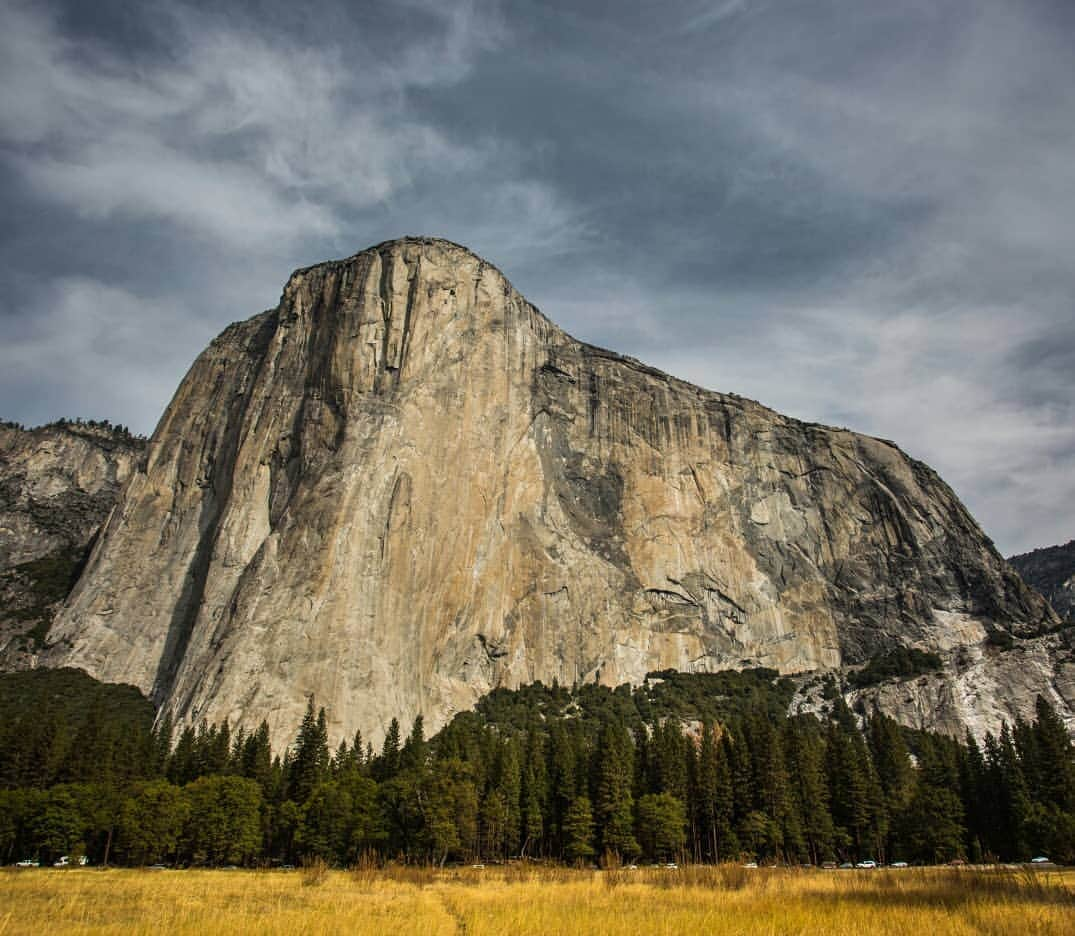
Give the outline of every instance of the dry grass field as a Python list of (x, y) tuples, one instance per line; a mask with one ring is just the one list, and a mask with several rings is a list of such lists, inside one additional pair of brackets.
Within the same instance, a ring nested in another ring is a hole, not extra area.
[(354, 934), (444, 936), (618, 934), (774, 934), (827, 933), (851, 936), (973, 934), (1070, 934), (1075, 932), (1075, 872), (1006, 870), (932, 869), (841, 871), (757, 869), (724, 866), (601, 872), (517, 867), (436, 871), (404, 868), (364, 871), (241, 871), (33, 870), (0, 872), (0, 936), (49, 933), (110, 934)]

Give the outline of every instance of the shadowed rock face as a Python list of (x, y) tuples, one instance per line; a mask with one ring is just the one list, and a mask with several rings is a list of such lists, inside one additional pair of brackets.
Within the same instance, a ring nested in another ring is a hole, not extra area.
[(42, 639), (88, 553), (90, 543), (117, 500), (122, 485), (131, 474), (144, 448), (145, 441), (105, 424), (59, 423), (32, 429), (0, 423), (0, 670), (34, 666)]
[(1065, 544), (1033, 550), (1028, 553), (1011, 557), (1009, 561), (1025, 581), (1044, 595), (1058, 613), (1069, 621), (1075, 621), (1075, 539)]
[(943, 481), (888, 442), (785, 418), (748, 399), (701, 390), (627, 358), (580, 343), (549, 322), (488, 263), (448, 241), (408, 238), (293, 274), (276, 309), (230, 327), (195, 361), (152, 438), (144, 470), (136, 472), (52, 634), (51, 662), (82, 667), (99, 679), (134, 683), (181, 720), (224, 719), (250, 727), (267, 718), (276, 744), (287, 743), (311, 693), (327, 708), (334, 739), (360, 729), (376, 739), (391, 717), (423, 714), (433, 728), (492, 688), (533, 681), (639, 681), (648, 670), (769, 666), (792, 673), (857, 663), (899, 642), (927, 648), (979, 646), (990, 632), (1030, 637), (1057, 624), (1054, 612), (1011, 571)]

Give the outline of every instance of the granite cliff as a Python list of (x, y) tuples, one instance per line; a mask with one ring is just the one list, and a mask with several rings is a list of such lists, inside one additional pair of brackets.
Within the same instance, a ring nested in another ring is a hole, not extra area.
[(62, 421), (33, 429), (0, 422), (0, 670), (33, 666), (47, 629), (85, 562), (91, 542), (119, 496), (119, 492), (144, 450), (145, 441), (109, 424)]
[[(81, 667), (101, 680), (134, 683), (179, 720), (223, 720), (249, 726), (267, 718), (277, 744), (287, 743), (311, 693), (327, 708), (334, 739), (359, 729), (376, 739), (391, 717), (423, 714), (432, 729), (490, 689), (538, 680), (639, 682), (648, 670), (769, 666), (789, 674), (859, 666), (901, 645), (941, 653), (951, 680), (972, 666), (990, 674), (1014, 650), (1032, 650), (1046, 661), (1029, 694), (986, 679), (989, 717), (1032, 712), (1034, 693), (1044, 691), (1069, 719), (1075, 697), (1054, 611), (1002, 559), (948, 486), (888, 441), (786, 418), (746, 398), (699, 389), (628, 358), (573, 340), (518, 294), (498, 270), (460, 246), (434, 239), (403, 239), (293, 273), (276, 308), (227, 328), (194, 363), (169, 406), (49, 636), (49, 663)], [(899, 717), (916, 718), (905, 692), (882, 702)]]
[(1042, 548), (1009, 558), (1009, 562), (1019, 573), (1024, 580), (1046, 597), (1060, 616), (1070, 621), (1075, 621), (1075, 539), (1065, 544)]

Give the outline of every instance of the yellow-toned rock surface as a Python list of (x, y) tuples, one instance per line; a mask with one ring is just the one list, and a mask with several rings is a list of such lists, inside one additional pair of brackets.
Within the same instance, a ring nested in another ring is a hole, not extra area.
[(763, 665), (794, 673), (857, 663), (897, 643), (955, 648), (1000, 631), (1027, 638), (1056, 623), (1052, 609), (1010, 570), (945, 483), (886, 441), (788, 419), (738, 396), (704, 391), (634, 361), (571, 339), (517, 293), (498, 270), (463, 248), (437, 239), (403, 239), (293, 274), (276, 309), (230, 327), (195, 361), (150, 442), (145, 468), (135, 474), (103, 532), (88, 567), (49, 635), (51, 664), (80, 666), (99, 679), (137, 684), (181, 721), (223, 720), (250, 727), (267, 718), (277, 746), (289, 742), (311, 692), (328, 711), (333, 739), (361, 730), (376, 739), (395, 715), (406, 725), (419, 712), (432, 729), (491, 689), (539, 680), (637, 682), (654, 669), (708, 670)]

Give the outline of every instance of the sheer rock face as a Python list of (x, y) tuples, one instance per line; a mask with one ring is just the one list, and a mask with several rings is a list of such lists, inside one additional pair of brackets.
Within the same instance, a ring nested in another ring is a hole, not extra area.
[(116, 502), (123, 482), (130, 476), (144, 448), (144, 441), (105, 425), (58, 423), (33, 429), (0, 423), (0, 670), (32, 666), (36, 661), (39, 636), (48, 626), (80, 564), (84, 561), (90, 542)]
[(580, 343), (549, 322), (490, 265), (462, 248), (440, 240), (406, 239), (293, 274), (276, 309), (230, 327), (195, 361), (152, 438), (145, 467), (134, 475), (52, 633), (52, 662), (82, 667), (100, 679), (137, 684), (181, 720), (224, 720), (252, 727), (266, 717), (277, 745), (289, 742), (311, 692), (327, 710), (334, 739), (360, 730), (376, 739), (394, 715), (405, 723), (420, 711), (433, 729), (492, 688), (537, 680), (626, 682), (661, 668), (708, 669), (764, 665), (792, 673), (857, 663), (896, 643), (976, 647), (993, 631), (1029, 637), (1056, 624), (1054, 612), (1012, 572), (945, 484), (889, 442), (785, 418), (749, 400), (699, 389), (626, 358)]

